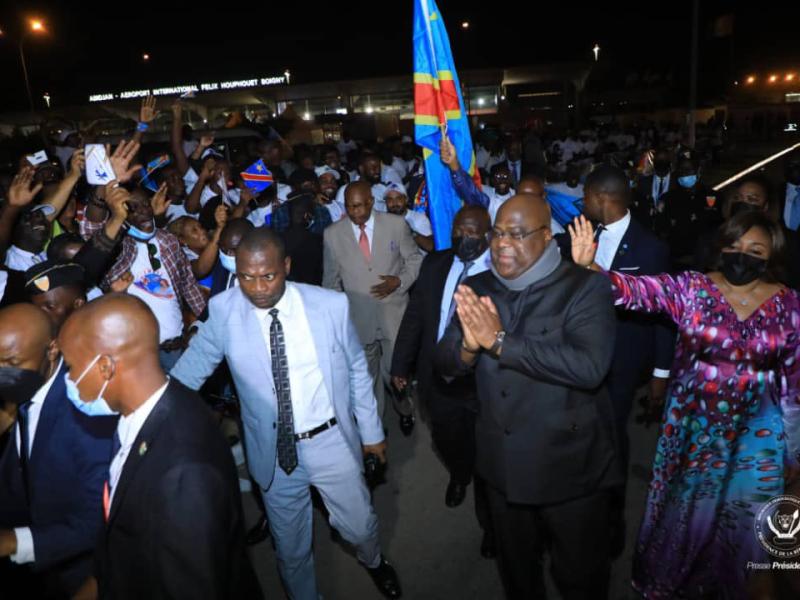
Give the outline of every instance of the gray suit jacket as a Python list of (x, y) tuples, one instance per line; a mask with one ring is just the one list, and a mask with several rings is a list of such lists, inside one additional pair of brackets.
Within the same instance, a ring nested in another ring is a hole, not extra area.
[[(249, 471), (262, 488), (267, 489), (271, 484), (275, 467), (277, 407), (271, 368), (271, 359), (256, 316), (254, 307), (237, 286), (216, 296), (209, 301), (209, 315), (170, 374), (193, 390), (199, 389), (223, 359), (227, 360), (240, 399)], [(345, 295), (309, 285), (288, 283), (299, 290), (310, 327), (327, 392), (332, 401), (337, 421), (349, 448), (360, 465), (362, 458), (361, 445), (375, 444), (385, 439), (362, 345), (351, 322), (348, 302)]]
[[(352, 317), (362, 343), (366, 345), (382, 338), (395, 339), (408, 301), (408, 290), (416, 279), (423, 259), (404, 219), (399, 216), (372, 210), (375, 220), (371, 253), (371, 261), (367, 263), (359, 247), (349, 218), (345, 218), (324, 229), (324, 262), (323, 287), (344, 291), (349, 298), (352, 308)], [(400, 287), (388, 297), (380, 300), (370, 295), (370, 288), (381, 283), (380, 275), (396, 275), (401, 281)]]

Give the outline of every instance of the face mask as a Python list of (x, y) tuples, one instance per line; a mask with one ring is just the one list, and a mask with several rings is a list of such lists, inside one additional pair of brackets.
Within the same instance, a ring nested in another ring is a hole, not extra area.
[(225, 269), (231, 273), (236, 273), (236, 265), (235, 256), (230, 256), (226, 254), (220, 250), (218, 251), (219, 259), (221, 264)]
[(457, 257), (463, 262), (473, 261), (479, 257), (486, 250), (487, 246), (485, 239), (480, 238), (457, 236), (452, 239), (452, 247)]
[(128, 234), (135, 239), (139, 241), (146, 242), (153, 238), (155, 236), (156, 230), (154, 222), (153, 221), (154, 226), (152, 232), (146, 232), (139, 229), (133, 225), (129, 223)]
[(767, 260), (747, 254), (738, 252), (726, 252), (722, 254), (722, 261), (721, 272), (729, 283), (735, 286), (747, 285), (760, 277), (766, 272), (767, 266)]
[(697, 175), (689, 175), (683, 176), (678, 178), (678, 182), (680, 186), (687, 189), (691, 189), (696, 185), (697, 181)]
[(744, 213), (763, 212), (760, 206), (746, 202), (740, 202), (732, 203), (730, 213), (731, 217)]
[(657, 176), (662, 178), (669, 174), (670, 168), (671, 165), (669, 161), (655, 161), (653, 167), (654, 165), (654, 171)]
[(110, 408), (103, 396), (103, 394), (109, 382), (110, 381), (106, 380), (100, 390), (96, 399), (89, 401), (85, 401), (81, 398), (78, 386), (79, 383), (99, 359), (101, 355), (99, 353), (90, 363), (76, 381), (72, 381), (69, 376), (69, 372), (65, 373), (64, 378), (67, 396), (77, 410), (90, 417), (97, 416), (111, 416), (119, 414), (119, 413)]
[(45, 382), (45, 378), (39, 372), (27, 369), (23, 369), (15, 367), (2, 367), (0, 370), (0, 398), (5, 401), (20, 405), (30, 400), (36, 392)]

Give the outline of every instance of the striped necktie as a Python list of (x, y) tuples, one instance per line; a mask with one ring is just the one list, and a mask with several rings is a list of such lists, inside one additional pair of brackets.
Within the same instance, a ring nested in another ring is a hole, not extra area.
[(278, 464), (287, 475), (291, 474), (298, 464), (294, 426), (288, 363), (287, 359), (284, 332), (278, 316), (278, 309), (274, 308), (268, 312), (273, 317), (270, 326), (270, 348), (273, 379), (277, 395), (278, 414), (277, 435), (277, 452)]

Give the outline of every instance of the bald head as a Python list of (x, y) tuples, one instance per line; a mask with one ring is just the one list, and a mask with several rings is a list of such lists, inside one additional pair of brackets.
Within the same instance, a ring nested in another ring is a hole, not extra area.
[(513, 280), (520, 276), (537, 262), (552, 239), (552, 233), (550, 229), (551, 217), (549, 204), (543, 198), (528, 194), (518, 194), (506, 201), (500, 208), (497, 214), (492, 232), (490, 245), (493, 265), (498, 275), (506, 279)]
[(514, 216), (531, 224), (535, 227), (550, 226), (551, 220), (551, 212), (549, 204), (543, 196), (521, 193), (514, 196), (501, 205), (496, 217), (496, 222), (499, 223), (502, 217), (509, 217)]
[(219, 241), (219, 247), (225, 254), (232, 255), (238, 247), (243, 237), (250, 231), (254, 229), (253, 225), (249, 220), (242, 218), (236, 218), (227, 222), (221, 233)]
[(535, 175), (525, 175), (519, 180), (516, 191), (520, 195), (532, 195), (542, 199), (546, 198), (545, 197), (544, 181), (539, 177)]
[(30, 304), (20, 303), (0, 310), (0, 367), (6, 367), (10, 366), (42, 372), (47, 359), (48, 351), (54, 338), (54, 330), (52, 322), (44, 311)]
[(354, 224), (359, 226), (367, 222), (371, 215), (373, 205), (372, 186), (367, 180), (360, 180), (348, 185), (345, 190), (345, 208), (349, 218)]
[(106, 294), (72, 313), (61, 328), (58, 341), (72, 381), (76, 383), (81, 399), (85, 402), (92, 402), (102, 394), (111, 410), (128, 415), (146, 401), (166, 380), (159, 361), (159, 327), (156, 318), (144, 302), (133, 296), (125, 294)]

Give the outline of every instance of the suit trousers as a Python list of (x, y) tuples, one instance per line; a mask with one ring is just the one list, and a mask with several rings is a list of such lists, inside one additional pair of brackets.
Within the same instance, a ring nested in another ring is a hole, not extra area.
[(400, 415), (412, 415), (413, 407), (407, 396), (397, 394), (392, 386), (390, 373), (393, 349), (395, 340), (384, 337), (381, 337), (364, 346), (369, 374), (374, 380), (374, 391), (377, 402), (378, 416), (383, 419), (386, 401), (386, 394), (390, 397), (395, 411)]
[(544, 551), (549, 549), (552, 576), (563, 600), (602, 600), (608, 597), (610, 566), (608, 535), (609, 491), (598, 491), (588, 496), (553, 505), (539, 506), (509, 503), (501, 491), (488, 486), (489, 506), (495, 531), (499, 566), (507, 598), (515, 600), (542, 599), (546, 597), (543, 570)]
[(271, 532), (275, 541), (278, 567), (288, 597), (294, 600), (317, 600), (319, 596), (316, 581), (312, 549), (313, 535), (313, 518), (310, 486), (314, 486), (319, 492), (328, 511), (330, 525), (338, 531), (343, 539), (355, 547), (358, 560), (367, 567), (377, 567), (381, 559), (378, 531), (378, 523), (360, 465), (350, 451), (337, 425), (310, 439), (297, 442), (298, 466), (289, 476), (276, 464), (273, 482), (267, 490), (262, 490)]

